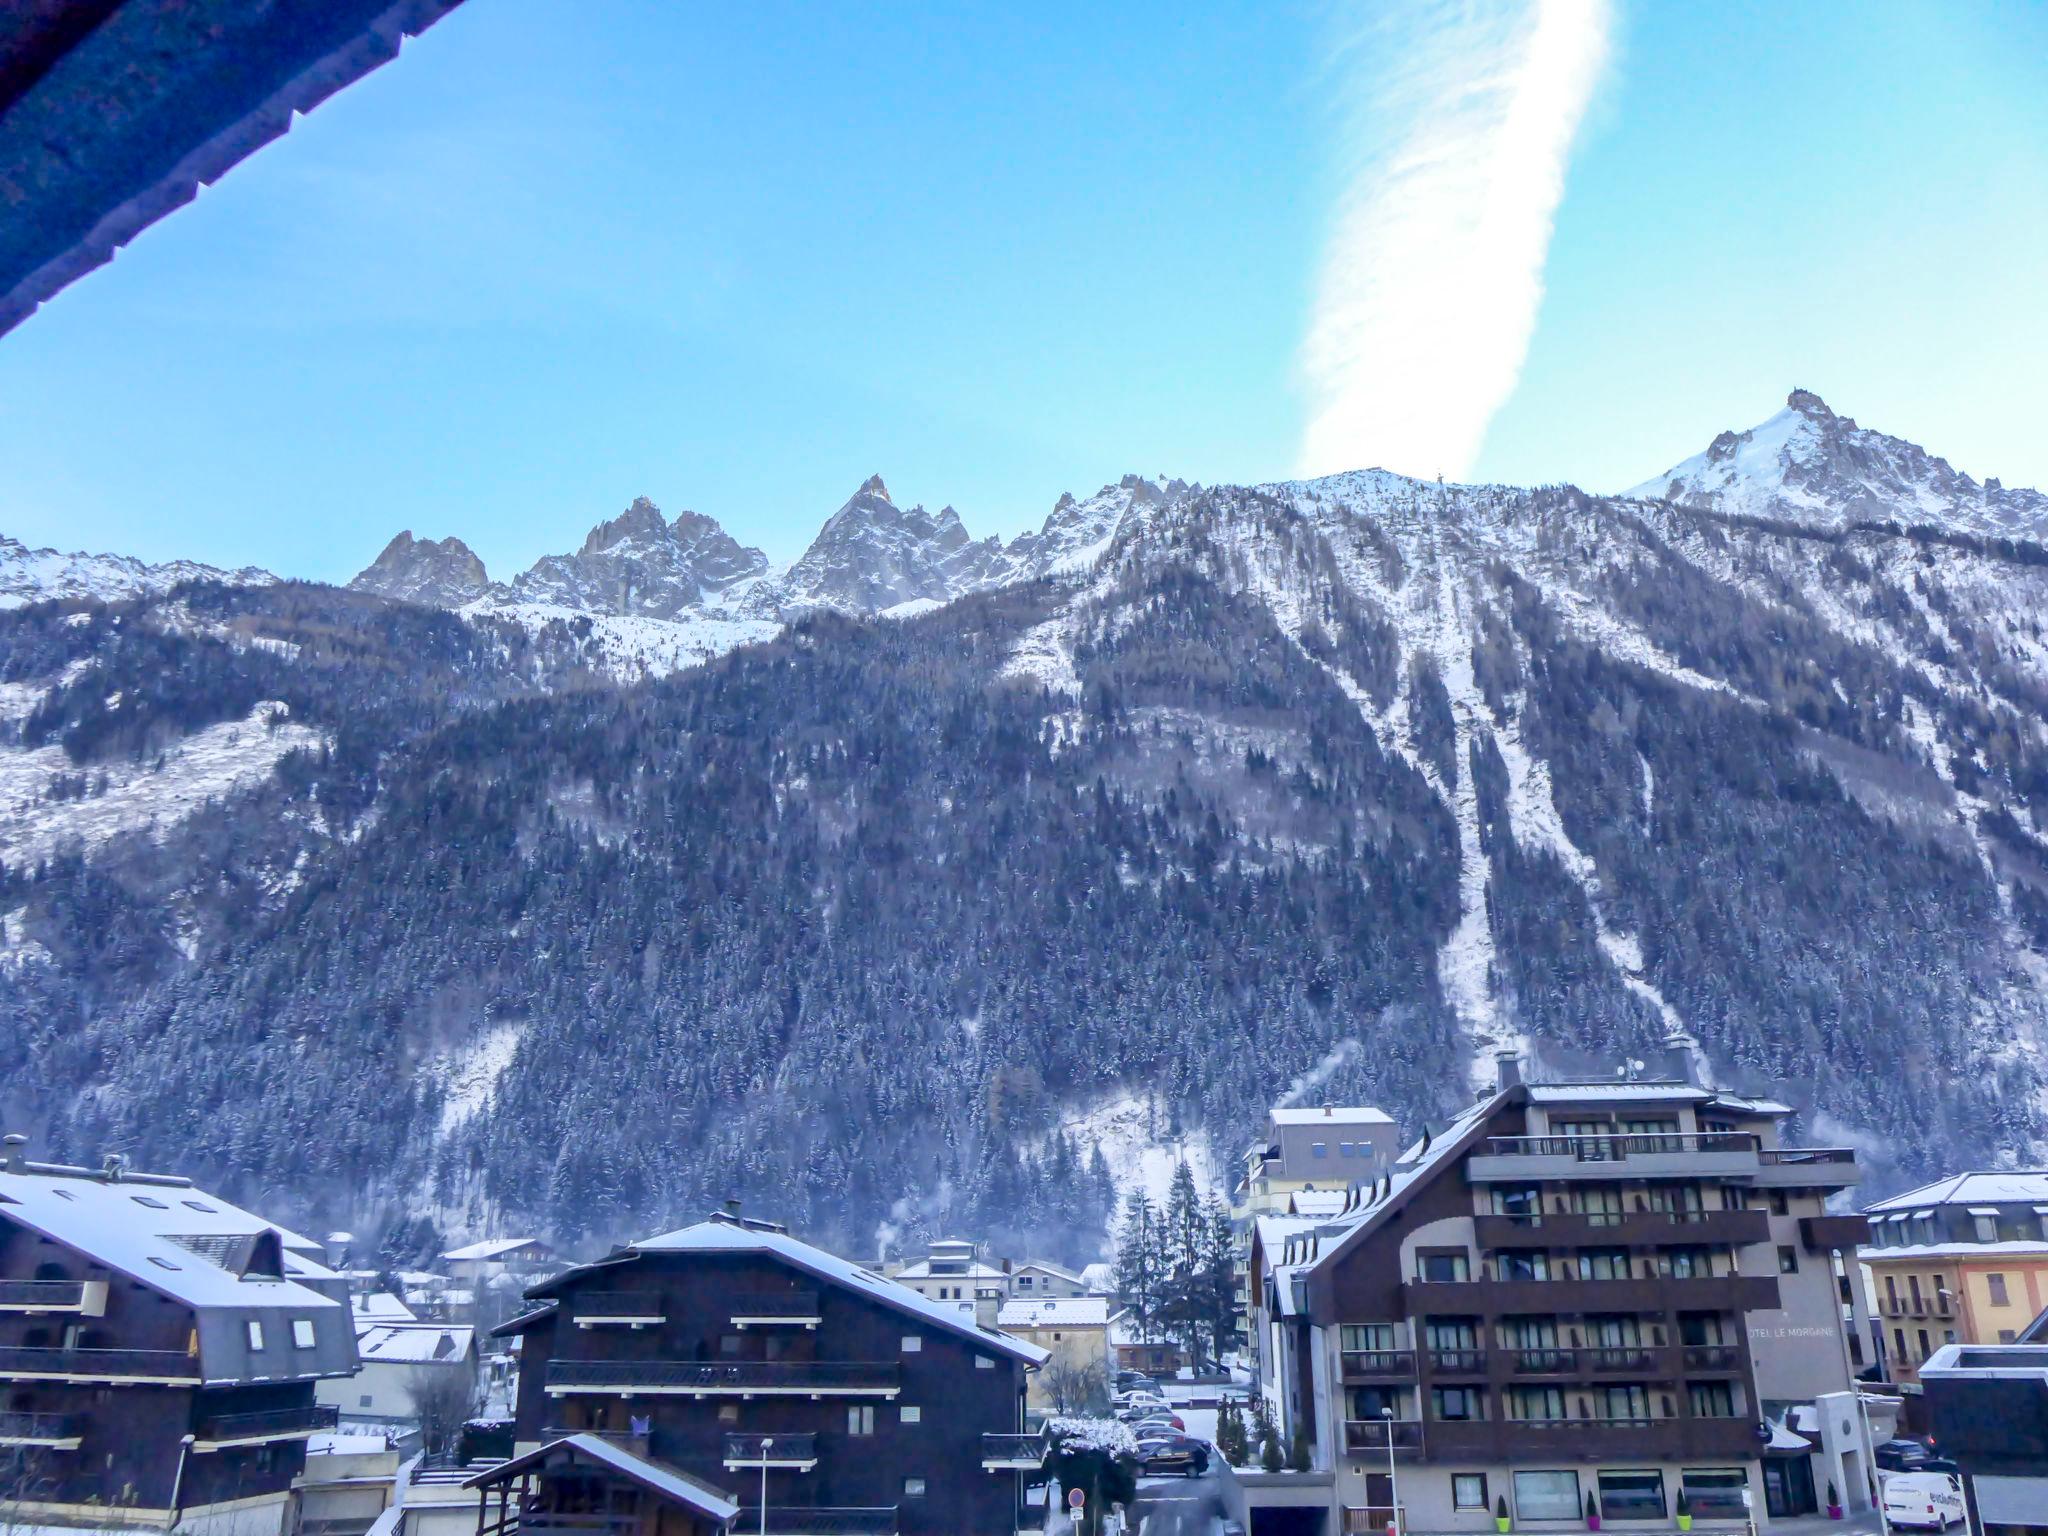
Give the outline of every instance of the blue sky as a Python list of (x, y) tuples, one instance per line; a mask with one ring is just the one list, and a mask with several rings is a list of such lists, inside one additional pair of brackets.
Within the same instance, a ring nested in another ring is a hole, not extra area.
[[(400, 528), (465, 537), (499, 576), (565, 547), (637, 494), (705, 512), (787, 559), (868, 472), (882, 471), (900, 501), (952, 502), (977, 533), (1035, 526), (1062, 490), (1085, 493), (1127, 471), (1244, 482), (1294, 473), (1317, 401), (1303, 366), (1343, 198), (1373, 192), (1356, 136), (1413, 36), (1390, 33), (1333, 56), (1351, 21), (1341, 6), (698, 7), (657, 0), (471, 0), (388, 67), (329, 103), (0, 342), (0, 530), (32, 544), (196, 558), (343, 580)], [(1567, 158), (1525, 354), (1508, 359), (1503, 403), (1478, 409), (1470, 478), (1621, 488), (1774, 411), (1792, 385), (2006, 483), (2048, 485), (2048, 6), (1617, 4)]]

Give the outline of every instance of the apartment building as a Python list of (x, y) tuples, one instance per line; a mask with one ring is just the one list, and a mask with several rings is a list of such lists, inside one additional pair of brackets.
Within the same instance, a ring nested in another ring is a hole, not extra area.
[(961, 1302), (971, 1307), (978, 1299), (999, 1302), (1009, 1296), (1009, 1275), (1005, 1268), (981, 1260), (974, 1242), (964, 1239), (942, 1239), (931, 1242), (926, 1257), (893, 1270), (889, 1278), (931, 1300)]
[(1320, 1105), (1311, 1107), (1281, 1107), (1270, 1110), (1264, 1134), (1246, 1150), (1239, 1182), (1233, 1193), (1233, 1219), (1242, 1224), (1257, 1216), (1286, 1211), (1290, 1197), (1300, 1190), (1341, 1190), (1383, 1171), (1399, 1148), (1399, 1130), (1389, 1115), (1376, 1108)]
[(282, 1529), (307, 1438), (334, 1426), (335, 1409), (315, 1404), (316, 1383), (353, 1373), (356, 1359), (345, 1280), (313, 1259), (319, 1247), (177, 1177), (127, 1172), (112, 1158), (101, 1171), (28, 1161), (21, 1136), (8, 1136), (0, 1156), (0, 1501), (9, 1520), (29, 1524), (129, 1525), (274, 1536)]
[(523, 1338), (514, 1464), (476, 1485), (504, 1501), (509, 1479), (538, 1479), (534, 1498), (581, 1500), (533, 1507), (596, 1513), (672, 1493), (676, 1520), (713, 1520), (727, 1504), (738, 1507), (737, 1529), (775, 1534), (826, 1530), (875, 1536), (1015, 1532), (1018, 1470), (1038, 1457), (1022, 1433), (1027, 1372), (1045, 1363), (1046, 1351), (985, 1326), (953, 1299), (934, 1300), (793, 1238), (780, 1227), (726, 1213), (570, 1269), (527, 1292), (537, 1307), (498, 1330)]
[(1111, 1364), (1109, 1299), (1096, 1296), (1011, 1300), (1001, 1307), (996, 1324), (1005, 1333), (1045, 1350), (1049, 1357), (1044, 1368), (1031, 1374), (1027, 1406), (1035, 1412), (1078, 1411), (1092, 1398), (1096, 1407), (1106, 1407), (1115, 1372)]
[(1871, 1237), (1860, 1257), (1870, 1276), (1890, 1379), (1909, 1390), (1918, 1389), (1920, 1365), (1949, 1344), (1992, 1345), (2011, 1343), (2048, 1304), (2048, 1170), (1969, 1171), (1867, 1206)]
[(1868, 1501), (1837, 1260), (1853, 1261), (1864, 1218), (1828, 1214), (1825, 1201), (1859, 1178), (1850, 1150), (1780, 1145), (1785, 1106), (1673, 1082), (1522, 1083), (1518, 1063), (1503, 1059), (1499, 1083), (1448, 1125), (1401, 1151), (1389, 1172), (1352, 1190), (1349, 1210), (1330, 1222), (1275, 1216), (1257, 1223), (1250, 1266), (1260, 1383), (1289, 1436), (1306, 1429), (1317, 1469), (1331, 1474), (1330, 1530), (1384, 1530), (1397, 1477), (1407, 1529), (1487, 1532), (1503, 1503), (1516, 1528), (1582, 1521), (1589, 1506), (1611, 1527), (1670, 1527), (1681, 1491), (1698, 1521), (1776, 1518), (1819, 1510), (1830, 1482), (1853, 1508)]

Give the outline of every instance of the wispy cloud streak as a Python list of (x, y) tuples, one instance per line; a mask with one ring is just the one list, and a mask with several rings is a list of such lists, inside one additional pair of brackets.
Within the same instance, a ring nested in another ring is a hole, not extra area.
[(1543, 271), (1573, 141), (1608, 54), (1613, 16), (1607, 0), (1350, 0), (1335, 52), (1334, 83), (1340, 102), (1340, 189), (1302, 358), (1311, 403), (1299, 468), (1310, 475), (1368, 466), (1461, 479), (1470, 470), (1489, 422), (1518, 381), (1542, 295)]

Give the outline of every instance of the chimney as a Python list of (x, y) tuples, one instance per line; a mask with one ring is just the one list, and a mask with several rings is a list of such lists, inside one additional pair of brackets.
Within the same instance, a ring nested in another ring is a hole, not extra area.
[(1333, 1113), (1332, 1106), (1326, 1103), (1321, 1106), (1326, 1118), (1331, 1117)]
[(1515, 1051), (1505, 1050), (1495, 1053), (1497, 1088), (1503, 1091), (1520, 1085), (1523, 1081), (1521, 1059)]
[(977, 1326), (993, 1330), (997, 1325), (1002, 1296), (1002, 1291), (992, 1287), (977, 1287), (975, 1293), (974, 1313)]
[(20, 1133), (9, 1133), (0, 1140), (0, 1167), (11, 1172), (25, 1171), (26, 1161), (24, 1149), (29, 1137)]
[(1694, 1041), (1681, 1031), (1673, 1030), (1664, 1036), (1661, 1042), (1663, 1060), (1660, 1064), (1662, 1074), (1671, 1079), (1690, 1084), (1694, 1082)]

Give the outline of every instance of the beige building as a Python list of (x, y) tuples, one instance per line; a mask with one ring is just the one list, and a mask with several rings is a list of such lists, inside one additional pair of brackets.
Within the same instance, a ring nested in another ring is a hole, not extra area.
[(1050, 1352), (1051, 1358), (1029, 1377), (1028, 1408), (1035, 1412), (1051, 1412), (1056, 1408), (1055, 1393), (1064, 1374), (1070, 1381), (1074, 1372), (1087, 1372), (1097, 1384), (1092, 1395), (1106, 1397), (1114, 1374), (1110, 1357), (1108, 1301), (1101, 1296), (1009, 1301), (1001, 1307), (996, 1324), (1004, 1332)]
[(1971, 1172), (1953, 1176), (1868, 1206), (1871, 1238), (1861, 1255), (1875, 1303), (1890, 1379), (1908, 1389), (1917, 1389), (1921, 1364), (1947, 1344), (1992, 1345), (2011, 1343), (2048, 1304), (2048, 1169)]

